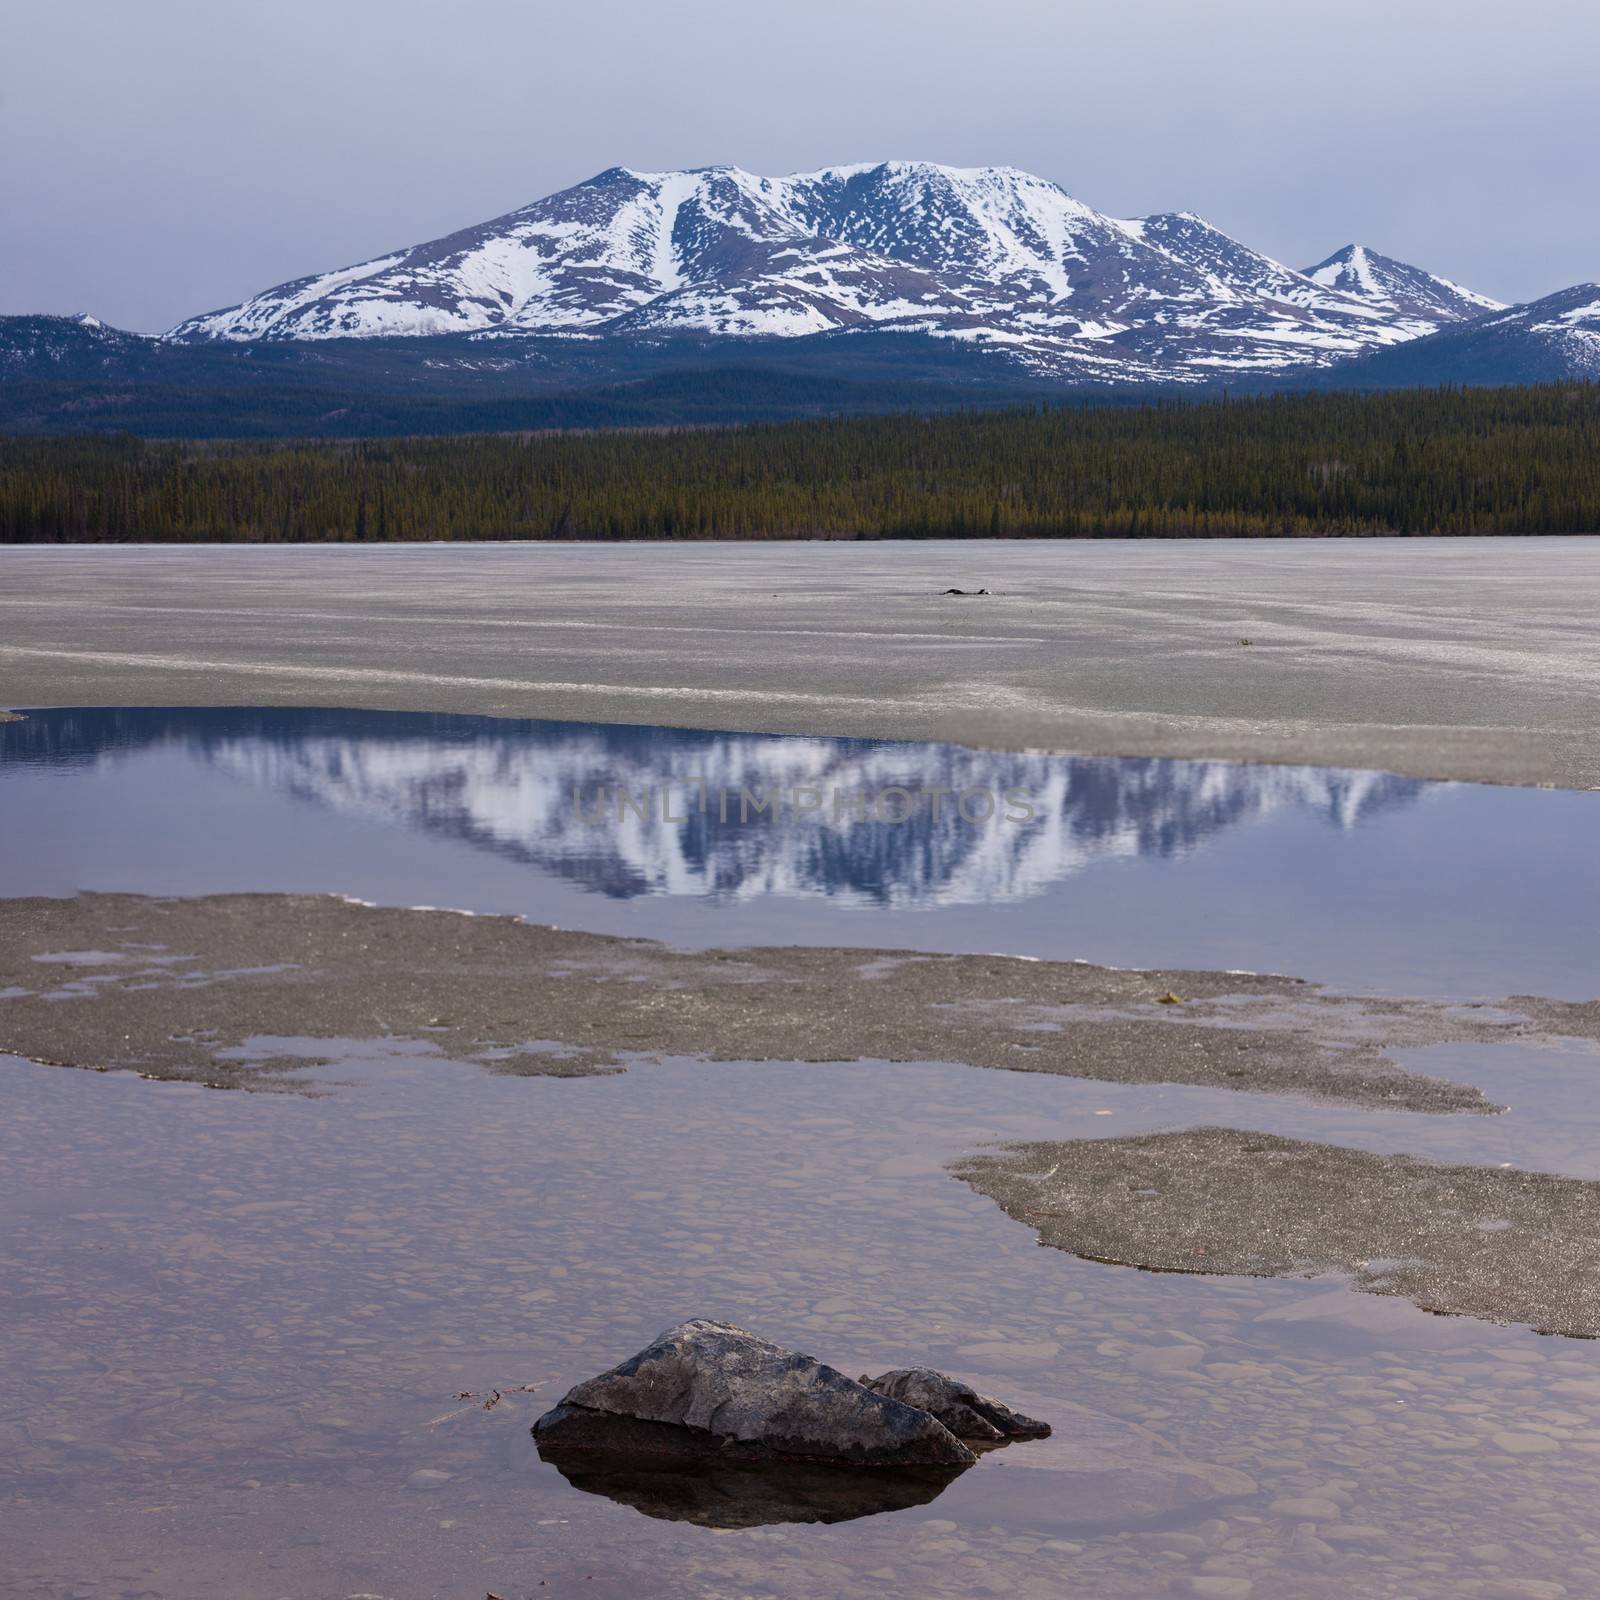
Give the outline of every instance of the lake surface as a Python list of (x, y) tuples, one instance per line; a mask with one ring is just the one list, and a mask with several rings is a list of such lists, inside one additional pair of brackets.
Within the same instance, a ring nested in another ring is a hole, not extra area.
[[(0, 1059), (0, 1449), (0, 1592), (52, 1600), (584, 1595), (595, 1600), (974, 1595), (1346, 1600), (1353, 1595), (1539, 1600), (1600, 1593), (1600, 1345), (1442, 1317), (1330, 1283), (1136, 1273), (1050, 1251), (944, 1168), (984, 1144), (1220, 1123), (1357, 1146), (1600, 1177), (1600, 1056), (1588, 1048), (1445, 1047), (1400, 1053), (1408, 1066), (1479, 1084), (1512, 1109), (1501, 1117), (1432, 1117), (1180, 1087), (1137, 1087), (927, 1064), (636, 1063), (623, 1075), (570, 1081), (503, 1078), (415, 1045), (347, 1040), (300, 1094), (225, 1093)], [(1597, 796), (1428, 784), (1363, 772), (987, 754), (951, 747), (409, 715), (304, 711), (46, 711), (0, 729), (0, 894), (297, 889), (484, 910), (692, 944), (814, 941), (1287, 970), (1354, 987), (1466, 994), (1594, 992)], [(1082, 1406), (1149, 1431), (1122, 1508), (1072, 1470), (1075, 1433), (994, 1453), (929, 1501), (836, 1522), (706, 1526), (571, 1484), (535, 1454), (527, 1426), (565, 1390), (689, 1315), (723, 1316), (857, 1373), (928, 1361), (1049, 1420)], [(1257, 1492), (1135, 1517), (1133, 1503), (1171, 1458), (1247, 1473)], [(1024, 822), (932, 811), (933, 789), (1028, 798)], [(740, 818), (739, 793), (821, 788), (825, 802)]]
[(1587, 997), (1595, 992), (1600, 930), (1600, 794), (1427, 782), (1371, 772), (1206, 762), (1013, 755), (948, 746), (379, 712), (118, 709), (42, 711), (0, 728), (0, 827), (15, 845), (0, 854), (0, 894), (63, 894), (85, 889), (191, 894), (230, 890), (336, 891), (372, 901), (515, 913), (557, 926), (658, 937), (681, 945), (819, 943), (998, 952), (1123, 965), (1176, 965), (1281, 971), (1370, 992)]
[[(11, 1593), (46, 1596), (317, 1597), (577, 1593), (600, 1596), (1146, 1596), (1193, 1576), (1237, 1576), (1259, 1596), (1464, 1595), (1463, 1583), (1515, 1576), (1596, 1592), (1600, 1565), (1588, 1509), (1600, 1503), (1600, 1346), (1427, 1314), (1326, 1283), (1171, 1277), (1096, 1265), (1048, 1249), (941, 1168), (987, 1139), (1070, 1136), (1221, 1117), (1317, 1136), (1423, 1146), (1480, 1138), (1490, 1119), (1389, 1116), (1198, 1091), (1133, 1090), (946, 1066), (661, 1064), (593, 1080), (507, 1079), (405, 1050), (352, 1044), (322, 1099), (214, 1092), (0, 1060), (0, 1204), (10, 1221), (0, 1261), (6, 1287), (0, 1464)], [(926, 1359), (1047, 1418), (1079, 1404), (1141, 1425), (1188, 1458), (1248, 1472), (1260, 1492), (1130, 1528), (1061, 1467), (1070, 1437), (992, 1454), (928, 1504), (829, 1526), (782, 1523), (731, 1532), (674, 1521), (572, 1487), (537, 1458), (526, 1428), (565, 1389), (693, 1313), (729, 1317), (856, 1373)], [(491, 1412), (457, 1395), (505, 1393)]]

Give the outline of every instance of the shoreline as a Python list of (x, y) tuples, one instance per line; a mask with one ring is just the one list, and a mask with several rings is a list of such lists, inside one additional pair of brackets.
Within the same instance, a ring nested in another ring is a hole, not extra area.
[(1125, 969), (984, 955), (944, 955), (862, 948), (782, 947), (684, 951), (653, 941), (567, 931), (500, 916), (374, 906), (331, 895), (242, 894), (179, 898), (84, 893), (72, 898), (0, 899), (0, 1051), (49, 1065), (118, 1069), (216, 1087), (281, 1088), (284, 1069), (335, 1060), (342, 1039), (393, 1039), (502, 1073), (565, 1077), (624, 1071), (632, 1060), (671, 1057), (798, 1063), (842, 1060), (937, 1061), (1125, 1084), (1184, 1084), (1235, 1091), (1285, 1093), (1367, 1108), (1486, 1115), (1502, 1110), (1478, 1088), (1405, 1068), (1388, 1051), (1446, 1043), (1536, 1043), (1560, 1039), (1600, 1040), (1600, 1004), (1515, 996), (1498, 1005), (1370, 998), (1330, 992), (1298, 978), (1221, 972)]

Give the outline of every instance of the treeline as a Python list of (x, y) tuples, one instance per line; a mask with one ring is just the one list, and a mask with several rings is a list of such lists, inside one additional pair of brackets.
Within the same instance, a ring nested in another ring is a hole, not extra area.
[(117, 436), (0, 440), (0, 541), (321, 541), (1013, 537), (1181, 537), (1573, 533), (1600, 531), (1600, 386), (1576, 383), (1540, 387), (1299, 396), (1125, 407), (1066, 406), (930, 416), (901, 415), (692, 430), (263, 444), (152, 442)]

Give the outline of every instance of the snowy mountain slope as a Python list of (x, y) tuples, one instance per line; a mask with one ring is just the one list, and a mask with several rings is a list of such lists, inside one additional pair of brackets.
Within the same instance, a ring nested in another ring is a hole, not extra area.
[(1103, 382), (1200, 381), (1228, 372), (1275, 372), (1322, 365), (1430, 332), (1446, 321), (1494, 306), (1423, 272), (1365, 252), (1344, 267), (1331, 257), (1328, 280), (1294, 272), (1184, 212), (1127, 222), (1098, 213), (1048, 181), (1012, 168), (957, 169), (925, 163), (884, 162), (767, 179), (728, 166), (657, 174), (616, 168), (504, 217), (353, 267), (284, 284), (239, 305), (184, 322), (168, 338), (181, 342), (403, 337), (448, 334), (799, 336), (873, 327), (983, 343), (1053, 377)]
[[(894, 264), (841, 249), (809, 234), (778, 183), (725, 168), (692, 173), (639, 174), (618, 167), (504, 217), (364, 264), (284, 285), (239, 306), (182, 324), (171, 337), (228, 339), (399, 336), (494, 329), (541, 332), (605, 329), (650, 306), (656, 313), (638, 326), (721, 327), (718, 291), (747, 286), (749, 302), (734, 332), (804, 333), (844, 324), (842, 316), (807, 317), (803, 305), (818, 297), (817, 286), (798, 270), (802, 262), (818, 256), (847, 284), (863, 270), (876, 277)], [(702, 310), (673, 298), (691, 286), (706, 305)], [(760, 315), (768, 303), (801, 307), (797, 313)], [(880, 303), (882, 288), (863, 298)]]
[(1370, 305), (1375, 313), (1395, 319), (1398, 325), (1416, 328), (1415, 336), (1424, 336), (1448, 325), (1507, 308), (1501, 303), (1436, 275), (1353, 243), (1305, 271), (1304, 276), (1320, 286)]

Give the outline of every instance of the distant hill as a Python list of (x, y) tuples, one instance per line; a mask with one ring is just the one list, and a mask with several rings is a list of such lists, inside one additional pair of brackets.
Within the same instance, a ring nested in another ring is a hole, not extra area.
[(182, 345), (56, 317), (0, 317), (0, 433), (130, 432), (152, 437), (341, 437), (707, 424), (904, 410), (932, 412), (1060, 398), (1060, 385), (977, 350), (918, 337), (876, 333), (793, 341), (721, 341), (692, 337), (572, 342), (528, 336), (501, 350), (460, 337)]
[(1374, 388), (1440, 384), (1493, 385), (1600, 379), (1600, 283), (1587, 283), (1447, 329), (1407, 345), (1384, 351), (1329, 374), (1329, 381)]

